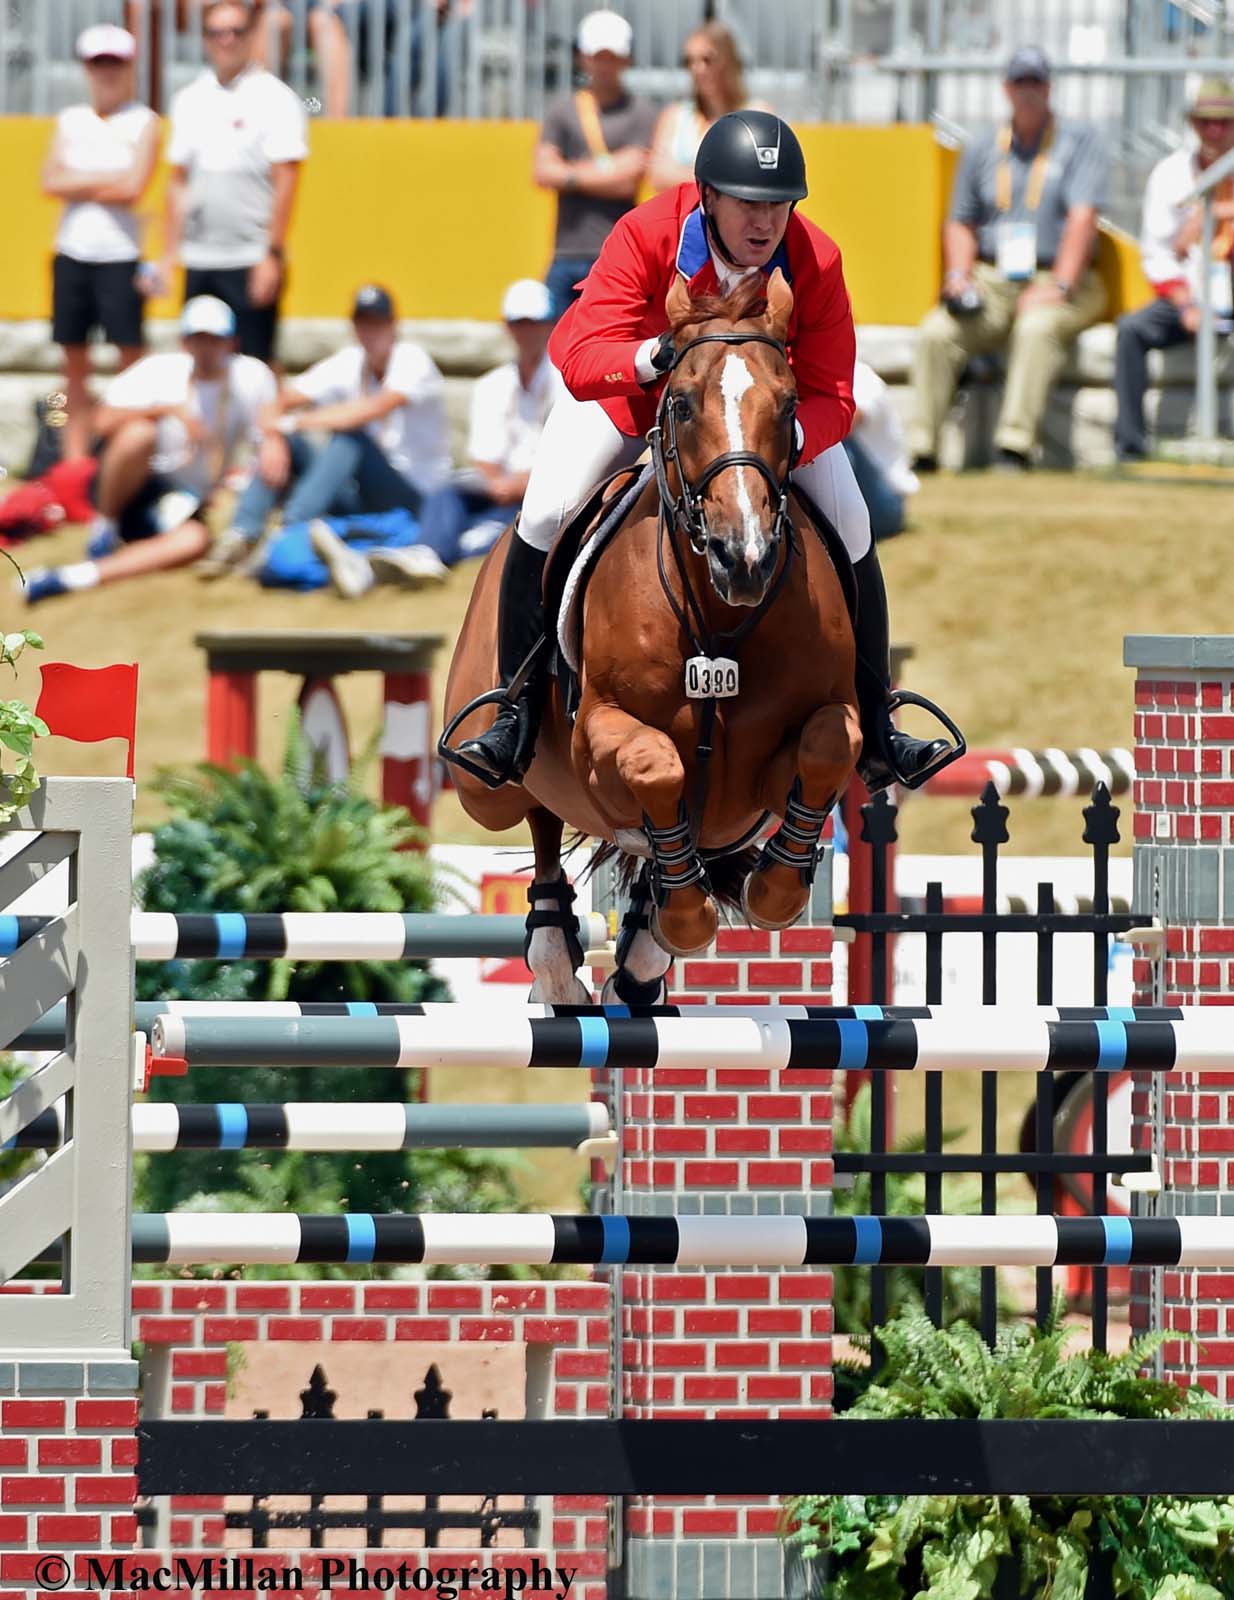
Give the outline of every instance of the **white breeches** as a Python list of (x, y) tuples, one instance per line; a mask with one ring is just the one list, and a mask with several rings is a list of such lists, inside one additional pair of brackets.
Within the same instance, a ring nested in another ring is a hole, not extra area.
[[(621, 434), (598, 401), (580, 401), (565, 393), (556, 402), (545, 425), (524, 499), (518, 527), (519, 537), (538, 550), (548, 552), (561, 529), (605, 476), (638, 460), (646, 446), (642, 439)], [(843, 445), (834, 445), (797, 470), (792, 475), (837, 530), (853, 562), (862, 559), (872, 547), (869, 516)]]

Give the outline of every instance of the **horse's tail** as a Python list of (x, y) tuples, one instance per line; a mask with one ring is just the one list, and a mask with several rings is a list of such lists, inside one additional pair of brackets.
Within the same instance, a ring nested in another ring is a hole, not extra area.
[[(736, 913), (739, 921), (745, 922), (745, 916), (742, 906), (742, 893), (746, 878), (759, 862), (761, 852), (755, 845), (709, 858), (706, 864), (708, 882), (713, 898), (724, 910)], [(602, 866), (616, 858), (618, 862), (616, 872), (618, 887), (623, 896), (628, 896), (647, 859), (624, 852), (612, 842), (600, 842), (586, 867), (586, 876), (590, 876)]]

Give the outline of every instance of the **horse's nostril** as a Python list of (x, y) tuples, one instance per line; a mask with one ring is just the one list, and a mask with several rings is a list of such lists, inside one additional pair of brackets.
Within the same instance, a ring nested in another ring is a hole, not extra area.
[(718, 537), (714, 537), (709, 540), (709, 546), (712, 556), (724, 570), (731, 570), (734, 564), (733, 556), (726, 541)]

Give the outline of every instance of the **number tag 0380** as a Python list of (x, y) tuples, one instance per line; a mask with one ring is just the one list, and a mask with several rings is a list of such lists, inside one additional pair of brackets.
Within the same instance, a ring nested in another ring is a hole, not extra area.
[(686, 660), (684, 678), (686, 697), (693, 699), (726, 698), (736, 696), (739, 691), (739, 668), (736, 662), (727, 658), (709, 658), (704, 655)]

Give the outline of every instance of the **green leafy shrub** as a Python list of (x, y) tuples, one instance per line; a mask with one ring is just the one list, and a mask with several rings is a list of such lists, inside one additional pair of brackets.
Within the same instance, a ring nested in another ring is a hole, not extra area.
[[(826, 1554), (830, 1564), (829, 1600), (992, 1600), (1001, 1573), (1011, 1575), (1011, 1593), (1043, 1600), (1083, 1600), (1091, 1560), (1106, 1560), (1112, 1567), (1115, 1594), (1128, 1600), (1222, 1600), (1234, 1593), (1234, 1499), (1207, 1500), (1170, 1497), (970, 1497), (940, 1496), (802, 1496), (788, 1504), (789, 1540), (808, 1561)], [(1197, 1385), (1185, 1390), (1139, 1371), (1173, 1333), (1144, 1336), (1120, 1356), (1089, 1349), (1067, 1357), (1064, 1347), (1075, 1330), (1062, 1325), (1064, 1302), (1060, 1294), (1044, 1330), (1009, 1324), (991, 1349), (966, 1322), (939, 1330), (922, 1314), (910, 1311), (876, 1331), (887, 1361), (837, 1427), (849, 1419), (928, 1418), (1216, 1418), (1229, 1413)]]
[[(20, 700), (0, 700), (0, 745), (18, 758), (9, 770), (0, 770), (0, 825), (10, 820), (38, 789), (40, 781), (33, 762), (34, 739), (48, 736), (48, 726)], [(41, 649), (44, 643), (39, 635), (26, 628), (0, 636), (0, 665), (15, 671), (17, 662), (27, 648)], [(11, 565), (17, 565), (4, 552)]]
[[(164, 774), (156, 783), (173, 816), (154, 833), (155, 861), (138, 883), (139, 900), (146, 910), (172, 912), (415, 912), (432, 910), (443, 892), (427, 856), (408, 847), (422, 838), (404, 810), (377, 806), (360, 790), (358, 771), (344, 786), (321, 783), (311, 776), (311, 754), (298, 728), (292, 728), (282, 774), (270, 776), (250, 761), (234, 771), (204, 764), (186, 773)], [(517, 1208), (512, 1176), (519, 1158), (485, 1151), (398, 1151), (358, 1155), (263, 1151), (182, 1152), (173, 1157), (137, 1158), (134, 1205), (150, 1211), (192, 1210), (330, 1212), (497, 1211)], [(308, 962), (243, 960), (142, 963), (138, 970), (138, 998), (412, 1002), (447, 998), (447, 991), (421, 961)], [(258, 1068), (197, 1072), (189, 1078), (155, 1078), (150, 1097), (170, 1101), (228, 1100), (248, 1103), (346, 1099), (399, 1102), (415, 1098), (415, 1075), (400, 1069), (283, 1071)], [(295, 1269), (298, 1274), (348, 1275), (350, 1268)]]

